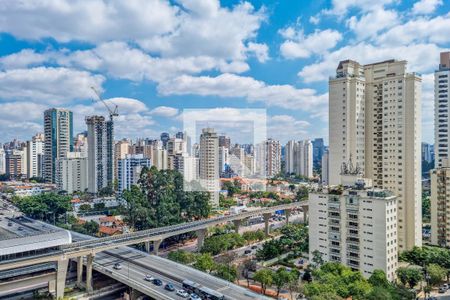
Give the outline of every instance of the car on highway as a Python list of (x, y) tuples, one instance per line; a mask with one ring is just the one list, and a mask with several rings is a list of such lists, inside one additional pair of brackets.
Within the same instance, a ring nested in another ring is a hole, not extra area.
[(8, 222), (8, 226), (12, 226), (12, 222)]
[(448, 288), (447, 286), (443, 285), (442, 284), (439, 288), (439, 293), (443, 293), (447, 292)]
[(177, 290), (176, 295), (177, 295), (184, 298), (188, 298), (189, 296), (189, 295), (185, 290), (181, 289), (179, 290)]
[(144, 280), (145, 280), (150, 282), (154, 280), (154, 277), (149, 274), (147, 274), (146, 276), (145, 274)]
[(23, 231), (24, 230), (23, 227), (18, 227), (19, 232), (20, 231)]
[(155, 280), (154, 278), (152, 282), (154, 282), (152, 283), (158, 286), (160, 286), (164, 283), (159, 279), (155, 278)]
[(245, 255), (247, 255), (251, 253), (253, 251), (249, 249), (246, 249), (244, 252)]
[(196, 295), (198, 294), (192, 293), (190, 294), (190, 298), (188, 299), (193, 300), (201, 300), (200, 296)]
[(113, 267), (115, 270), (121, 270), (122, 269), (122, 265), (119, 263), (115, 263)]
[(170, 283), (167, 283), (164, 288), (165, 288), (165, 290), (169, 291), (173, 291), (175, 290), (174, 286)]
[(258, 246), (257, 245), (253, 245), (251, 248), (252, 250), (253, 248), (253, 250), (258, 248)]

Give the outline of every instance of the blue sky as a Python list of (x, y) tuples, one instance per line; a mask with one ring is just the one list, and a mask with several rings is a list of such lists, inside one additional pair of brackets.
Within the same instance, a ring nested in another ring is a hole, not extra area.
[[(43, 110), (50, 107), (64, 107), (74, 111), (76, 132), (85, 130), (84, 116), (94, 114), (106, 114), (103, 105), (92, 102), (92, 85), (101, 92), (103, 98), (118, 105), (120, 113), (116, 125), (117, 138), (157, 137), (162, 130), (174, 133), (182, 128), (182, 109), (207, 108), (226, 119), (235, 120), (242, 108), (267, 108), (267, 135), (284, 142), (288, 140), (321, 137), (328, 138), (328, 77), (332, 76), (340, 59), (354, 59), (364, 64), (393, 58), (408, 60), (408, 71), (422, 73), (423, 83), (422, 112), (423, 141), (433, 142), (433, 73), (438, 65), (439, 53), (450, 49), (450, 1), (438, 0), (401, 1), (397, 0), (351, 0), (313, 1), (291, 0), (270, 1), (158, 0), (24, 1), (0, 0), (0, 143), (16, 138), (24, 140), (41, 131)], [(242, 143), (247, 142), (244, 134), (234, 138)]]

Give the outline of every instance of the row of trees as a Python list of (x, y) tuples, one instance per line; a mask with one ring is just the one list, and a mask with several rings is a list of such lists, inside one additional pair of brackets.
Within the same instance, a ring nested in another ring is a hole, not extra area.
[(363, 277), (361, 273), (339, 263), (331, 262), (327, 262), (312, 271), (314, 280), (304, 285), (303, 290), (308, 299), (315, 300), (323, 299), (336, 300), (351, 298), (356, 300), (360, 299), (369, 300), (389, 300), (414, 299), (414, 292), (404, 287), (393, 284), (388, 281), (385, 273), (381, 270), (375, 270), (368, 280)]
[(123, 198), (126, 203), (122, 210), (126, 222), (136, 230), (141, 230), (196, 220), (209, 216), (211, 209), (209, 202), (209, 192), (188, 192), (183, 190), (183, 177), (179, 172), (172, 170), (158, 170), (153, 165), (150, 169), (144, 168), (137, 186), (132, 186), (130, 190), (124, 191)]
[(232, 255), (226, 255), (222, 257), (215, 261), (210, 253), (200, 253), (202, 254), (193, 253), (182, 250), (171, 251), (168, 255), (168, 258), (174, 261), (184, 264), (190, 264), (194, 267), (204, 272), (206, 272), (232, 282), (236, 280), (238, 275), (238, 271), (236, 267), (232, 263), (235, 257)]
[(291, 294), (291, 298), (293, 299), (292, 295), (298, 282), (299, 276), (298, 270), (294, 269), (288, 271), (286, 268), (282, 267), (276, 271), (266, 268), (258, 270), (253, 276), (253, 280), (261, 284), (261, 292), (265, 295), (267, 287), (274, 286), (277, 292), (276, 296), (279, 297), (280, 291), (284, 288), (288, 288)]
[(221, 227), (215, 227), (215, 234), (205, 239), (204, 244), (201, 250), (202, 253), (210, 253), (213, 255), (217, 255), (226, 251), (241, 247), (252, 242), (258, 241), (262, 241), (266, 237), (264, 232), (261, 230), (253, 231), (249, 231), (242, 234), (243, 235), (233, 232), (227, 232), (226, 228), (223, 230), (217, 229)]

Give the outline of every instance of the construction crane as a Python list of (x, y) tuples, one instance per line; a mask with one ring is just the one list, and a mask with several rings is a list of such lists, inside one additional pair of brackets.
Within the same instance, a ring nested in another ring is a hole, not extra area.
[[(114, 104), (114, 109), (111, 109), (111, 108), (101, 97), (98, 91), (93, 87), (90, 88), (93, 90), (97, 97), (99, 101), (101, 101), (107, 109), (109, 113), (110, 121), (112, 122), (114, 117), (118, 116), (118, 105)], [(94, 98), (93, 101), (94, 102), (95, 102)]]

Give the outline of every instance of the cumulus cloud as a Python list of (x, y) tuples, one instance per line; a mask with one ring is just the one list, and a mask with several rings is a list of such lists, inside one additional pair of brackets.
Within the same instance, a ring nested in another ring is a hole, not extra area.
[(430, 14), (434, 12), (437, 8), (438, 7), (443, 4), (443, 0), (420, 0), (413, 4), (412, 13), (415, 14)]
[(370, 0), (332, 0), (331, 9), (325, 10), (321, 13), (341, 16), (346, 14), (350, 9), (354, 8), (364, 12), (375, 10), (383, 7), (386, 5), (391, 4), (396, 2), (396, 0), (380, 0), (376, 1)]
[(291, 27), (287, 27), (279, 32), (286, 40), (281, 44), (280, 49), (282, 55), (286, 58), (292, 59), (295, 58), (307, 58), (314, 54), (322, 54), (328, 50), (334, 48), (342, 38), (342, 35), (336, 30), (327, 29), (322, 31), (318, 30), (308, 35), (304, 35), (302, 30), (298, 31)]
[(178, 109), (176, 108), (165, 106), (159, 106), (151, 110), (150, 114), (157, 116), (168, 117), (173, 117), (177, 115), (178, 113)]
[(377, 34), (383, 30), (390, 28), (396, 25), (399, 21), (399, 17), (396, 11), (392, 10), (386, 10), (381, 8), (369, 12), (365, 14), (359, 18), (357, 16), (353, 16), (347, 21), (347, 25), (355, 34), (359, 39), (373, 38), (377, 36)]
[(8, 99), (38, 101), (55, 105), (69, 102), (73, 100), (91, 98), (91, 86), (101, 91), (101, 86), (105, 79), (102, 75), (93, 75), (88, 72), (75, 70), (66, 68), (36, 67), (37, 68), (7, 70), (0, 73), (0, 99)]
[(161, 83), (158, 87), (158, 91), (164, 95), (182, 95), (193, 94), (205, 96), (215, 96), (227, 98), (232, 97), (244, 98), (250, 102), (261, 102), (268, 106), (276, 106), (288, 109), (306, 110), (312, 110), (325, 104), (327, 100), (326, 95), (320, 95), (313, 89), (298, 89), (290, 85), (269, 85), (261, 81), (255, 80), (254, 78), (225, 73), (215, 77), (205, 76), (199, 76), (197, 77), (185, 75), (180, 76), (172, 80)]

